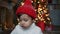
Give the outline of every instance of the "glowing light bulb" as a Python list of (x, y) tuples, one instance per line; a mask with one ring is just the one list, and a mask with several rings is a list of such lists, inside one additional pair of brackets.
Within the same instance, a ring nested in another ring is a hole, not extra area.
[(45, 14), (45, 16), (49, 16), (49, 14)]
[(24, 4), (22, 1), (21, 3), (22, 7)]
[(39, 1), (36, 3), (41, 3)]
[(43, 9), (44, 13), (48, 13), (46, 12), (48, 11), (44, 10)]
[(46, 18), (49, 20), (50, 20), (50, 18)]
[(35, 20), (38, 20), (38, 18), (35, 18)]

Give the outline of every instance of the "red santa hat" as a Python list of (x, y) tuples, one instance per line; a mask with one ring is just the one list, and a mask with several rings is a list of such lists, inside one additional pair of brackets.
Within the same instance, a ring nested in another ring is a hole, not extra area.
[(25, 0), (24, 5), (22, 6), (20, 6), (17, 8), (16, 15), (21, 14), (21, 13), (26, 14), (30, 16), (35, 19), (36, 17), (36, 12), (32, 5), (32, 4), (31, 0)]
[[(35, 19), (37, 16), (37, 14), (34, 8), (33, 8), (31, 0), (25, 0), (24, 5), (22, 6), (20, 6), (17, 8), (16, 15), (21, 14), (26, 14), (30, 16)], [(40, 21), (38, 21), (37, 26), (39, 26), (42, 30), (43, 32), (45, 28), (44, 27), (44, 23)]]

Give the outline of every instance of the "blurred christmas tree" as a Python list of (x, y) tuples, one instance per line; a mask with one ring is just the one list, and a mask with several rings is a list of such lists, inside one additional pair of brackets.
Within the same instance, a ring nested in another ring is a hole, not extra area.
[(45, 21), (43, 22), (47, 25), (51, 24), (51, 20), (49, 16), (49, 13), (47, 5), (48, 5), (48, 0), (33, 0), (33, 3), (37, 13), (38, 19), (38, 20), (43, 21)]

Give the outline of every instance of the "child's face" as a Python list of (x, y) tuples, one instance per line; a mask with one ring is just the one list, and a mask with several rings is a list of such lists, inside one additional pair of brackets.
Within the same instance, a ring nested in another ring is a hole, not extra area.
[(20, 26), (24, 28), (28, 28), (32, 23), (32, 21), (33, 21), (31, 17), (26, 14), (24, 14), (20, 16), (19, 20)]

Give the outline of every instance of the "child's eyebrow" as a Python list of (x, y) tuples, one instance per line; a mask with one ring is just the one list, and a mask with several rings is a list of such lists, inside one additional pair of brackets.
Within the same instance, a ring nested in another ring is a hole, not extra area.
[(27, 19), (28, 20), (30, 18), (19, 18), (23, 20)]

